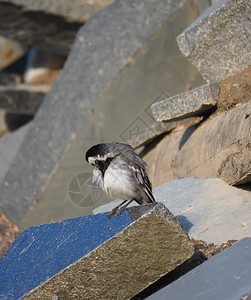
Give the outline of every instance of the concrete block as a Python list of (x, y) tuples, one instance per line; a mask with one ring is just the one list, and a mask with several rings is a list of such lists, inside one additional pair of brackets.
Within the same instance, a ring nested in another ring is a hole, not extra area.
[(248, 1), (244, 0), (220, 0), (203, 13), (202, 15), (183, 31), (177, 38), (178, 45), (181, 51), (199, 70), (205, 79), (210, 83), (218, 82), (229, 76), (240, 72), (245, 69), (248, 65), (251, 65), (250, 52), (250, 20), (251, 8)]
[[(145, 111), (155, 100), (157, 94), (166, 89), (171, 96), (185, 90), (188, 85), (192, 87), (201, 85), (203, 81), (199, 73), (180, 53), (175, 40), (177, 35), (198, 16), (198, 3), (193, 0), (155, 0), (148, 1), (142, 0), (134, 2), (118, 0), (88, 20), (78, 33), (71, 52), (63, 68), (39, 109), (19, 151), (4, 179), (7, 185), (0, 185), (0, 207), (9, 219), (19, 226), (21, 230), (30, 226), (79, 216), (92, 213), (94, 208), (110, 200), (102, 194), (100, 200), (93, 199), (92, 204), (78, 205), (69, 196), (69, 184), (81, 174), (91, 177), (91, 167), (84, 163), (83, 155), (88, 148), (99, 142), (122, 141), (122, 133), (131, 126), (136, 118), (143, 120), (149, 127), (156, 121)], [(89, 196), (89, 190), (83, 188), (84, 198)]]
[(119, 217), (114, 216), (109, 219), (107, 213), (66, 220), (59, 223), (47, 224), (29, 228), (21, 234), (0, 262), (1, 274), (0, 287), (1, 295), (6, 296), (10, 299), (53, 299), (57, 297), (61, 299), (126, 299), (130, 298), (189, 258), (193, 255), (193, 246), (185, 233), (169, 211), (161, 204), (140, 206), (133, 208), (129, 208)]
[[(251, 191), (241, 189), (230, 186), (220, 179), (214, 178), (197, 178), (189, 177), (182, 179), (174, 180), (158, 187), (154, 188), (153, 193), (155, 197), (156, 201), (160, 202), (170, 209), (188, 235), (197, 240), (201, 240), (219, 245), (230, 240), (239, 240), (251, 236), (251, 224), (250, 220), (251, 202)], [(110, 209), (115, 206), (117, 202), (104, 205), (94, 210), (94, 213), (99, 213), (112, 210)]]
[(171, 121), (183, 119), (200, 115), (203, 115), (204, 112), (210, 110), (216, 105), (219, 98), (219, 88), (217, 84), (208, 84), (210, 85), (205, 85), (186, 92), (172, 97), (153, 104), (151, 107), (153, 115), (158, 122), (163, 121)]
[(174, 282), (145, 299), (150, 300), (160, 300), (171, 299), (188, 300), (195, 299), (212, 300), (210, 299), (218, 300), (225, 299), (232, 300), (249, 299), (251, 292), (251, 238), (248, 238), (224, 250), (220, 253), (187, 273)]

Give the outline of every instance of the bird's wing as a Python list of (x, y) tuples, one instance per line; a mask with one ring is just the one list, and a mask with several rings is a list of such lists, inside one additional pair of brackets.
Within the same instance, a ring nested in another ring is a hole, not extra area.
[[(149, 180), (148, 176), (145, 170), (145, 166), (142, 161), (140, 164), (137, 164), (127, 163), (127, 165), (133, 172), (135, 178), (140, 187), (142, 188), (148, 199), (145, 200), (149, 200), (146, 202), (155, 202), (155, 200), (152, 194), (152, 189), (151, 184)], [(143, 194), (142, 196), (144, 198), (145, 198)]]

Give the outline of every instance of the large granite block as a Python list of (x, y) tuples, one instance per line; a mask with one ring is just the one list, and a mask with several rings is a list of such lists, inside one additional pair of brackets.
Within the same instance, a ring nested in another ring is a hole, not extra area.
[(238, 73), (251, 64), (250, 51), (250, 30), (251, 24), (250, 19), (251, 9), (249, 1), (243, 0), (220, 0), (203, 13), (200, 17), (189, 26), (176, 38), (181, 51), (199, 70), (203, 76), (207, 81), (212, 83), (221, 81), (230, 75)]
[[(216, 178), (197, 178), (189, 177), (182, 179), (175, 180), (160, 186), (156, 187), (153, 191), (156, 201), (160, 202), (170, 209), (190, 237), (196, 240), (202, 240), (208, 243), (213, 243), (219, 245), (230, 240), (239, 240), (243, 238), (251, 236), (251, 224), (250, 220), (251, 204), (251, 191), (239, 189), (228, 185), (223, 180)], [(95, 213), (110, 211), (118, 203), (114, 202), (100, 207), (94, 210)]]
[[(199, 73), (180, 53), (175, 40), (177, 35), (198, 16), (198, 2), (193, 0), (152, 0), (128, 1), (118, 0), (89, 19), (79, 32), (69, 56), (62, 71), (57, 78), (52, 88), (41, 105), (18, 153), (0, 186), (0, 207), (8, 218), (23, 228), (36, 224), (46, 223), (91, 213), (96, 206), (109, 201), (102, 193), (101, 200), (93, 199), (92, 204), (86, 203), (82, 206), (75, 203), (69, 195), (69, 187), (72, 181), (84, 174), (91, 176), (91, 168), (84, 161), (84, 152), (94, 144), (116, 140), (121, 141), (121, 135), (124, 130), (133, 131), (133, 122), (137, 118), (146, 123), (146, 131), (155, 121), (145, 111), (154, 101), (157, 95), (166, 89), (171, 96), (185, 90), (187, 86), (195, 87), (202, 84), (202, 79)], [(89, 190), (82, 187), (84, 196), (88, 197)]]
[(179, 279), (162, 289), (147, 298), (149, 300), (163, 300), (170, 299), (189, 300), (187, 299), (219, 300), (226, 299), (231, 300), (250, 299), (251, 289), (251, 238), (248, 238), (224, 250), (219, 254), (215, 256), (181, 277)]
[(219, 88), (217, 84), (208, 84), (210, 85), (205, 85), (186, 92), (172, 97), (153, 104), (151, 108), (153, 115), (158, 122), (165, 121), (171, 121), (183, 119), (200, 115), (213, 108), (217, 103), (219, 96)]
[(0, 294), (11, 299), (52, 299), (57, 296), (60, 300), (73, 299), (128, 299), (133, 296), (189, 258), (193, 255), (193, 247), (186, 234), (168, 210), (161, 204), (147, 205), (127, 209), (119, 218), (114, 216), (109, 219), (107, 213), (66, 220), (59, 223), (47, 224), (29, 228), (21, 234), (0, 262), (1, 273), (0, 288)]

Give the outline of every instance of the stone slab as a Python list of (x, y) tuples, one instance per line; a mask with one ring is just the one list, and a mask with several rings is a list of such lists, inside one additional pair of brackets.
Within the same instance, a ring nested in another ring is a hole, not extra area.
[(21, 234), (0, 262), (1, 273), (0, 288), (2, 295), (8, 295), (8, 299), (16, 299), (20, 297), (24, 299), (51, 299), (56, 296), (62, 299), (116, 299), (121, 298), (126, 299), (130, 298), (193, 255), (193, 247), (186, 234), (168, 210), (161, 204), (147, 205), (128, 209), (118, 217), (113, 216), (109, 219), (107, 213), (66, 220), (59, 223), (47, 224), (29, 228)]
[(142, 127), (136, 127), (140, 125), (139, 124), (134, 127), (133, 125), (132, 130), (128, 130), (126, 129), (121, 135), (126, 143), (130, 144), (133, 147), (137, 148), (146, 144), (150, 143), (155, 139), (162, 135), (178, 128), (186, 128), (199, 123), (202, 121), (203, 117), (191, 117), (184, 120), (169, 122), (155, 122), (154, 124), (150, 125), (142, 123), (141, 122)]
[(158, 122), (165, 121), (170, 121), (179, 120), (187, 118), (196, 116), (200, 116), (207, 111), (211, 109), (216, 105), (219, 98), (219, 88), (218, 84), (208, 84), (210, 85), (205, 85), (186, 92), (172, 97), (153, 104), (151, 108), (154, 117)]
[(251, 25), (250, 20), (251, 8), (248, 1), (244, 0), (220, 0), (203, 13), (202, 15), (183, 31), (177, 38), (178, 45), (182, 53), (196, 66), (207, 81), (211, 83), (218, 82), (229, 76), (240, 72), (245, 69), (248, 65), (251, 65), (250, 52), (250, 31)]
[(90, 17), (114, 1), (111, 0), (97, 1), (82, 1), (74, 0), (69, 2), (63, 0), (50, 2), (46, 1), (22, 0), (0, 0), (0, 17), (1, 21), (0, 28), (0, 34), (19, 42), (25, 47), (33, 45), (44, 47), (52, 50), (61, 54), (68, 54), (71, 48), (78, 30)]
[[(251, 205), (251, 190), (244, 190), (230, 186), (220, 179), (216, 178), (197, 178), (189, 177), (182, 179), (174, 180), (158, 187), (154, 188), (153, 193), (155, 197), (156, 201), (163, 203), (174, 215), (191, 238), (201, 240), (219, 245), (230, 240), (239, 240), (243, 238), (251, 236), (251, 223), (250, 219)], [(112, 202), (94, 210), (94, 213), (99, 213), (111, 210), (112, 207), (116, 206), (116, 202)]]
[(11, 133), (7, 133), (0, 138), (0, 158), (1, 156), (0, 163), (0, 182), (5, 176), (13, 160), (17, 154), (20, 148), (25, 136), (28, 131), (30, 124), (28, 124)]
[(0, 86), (0, 108), (12, 113), (27, 114), (35, 114), (38, 109), (43, 101), (47, 93), (50, 89), (50, 86), (44, 85), (36, 85), (20, 84), (18, 85)]
[[(248, 103), (239, 105), (227, 112), (213, 117), (202, 123), (199, 127), (193, 126), (187, 129), (172, 133), (162, 139), (160, 143), (144, 157), (149, 167), (150, 178), (153, 178), (153, 185), (155, 186), (174, 179), (190, 176), (203, 177), (219, 177), (225, 180), (228, 184), (235, 185), (249, 183), (251, 180), (251, 165), (250, 152), (251, 130), (251, 100)], [(170, 148), (170, 151), (165, 150)]]
[(224, 250), (220, 253), (187, 273), (174, 282), (145, 299), (151, 300), (161, 300), (170, 299), (189, 300), (193, 299), (216, 300), (226, 299), (231, 300), (249, 299), (251, 291), (251, 238), (248, 238)]
[[(23, 229), (35, 224), (41, 224), (91, 213), (96, 206), (109, 201), (103, 194), (100, 200), (95, 199), (81, 206), (70, 198), (69, 186), (73, 179), (82, 174), (91, 176), (91, 168), (84, 161), (84, 152), (94, 144), (115, 140), (121, 141), (121, 133), (138, 117), (150, 125), (155, 121), (146, 112), (147, 107), (154, 102), (157, 94), (167, 88), (171, 95), (176, 94), (187, 86), (200, 86), (203, 81), (199, 73), (180, 53), (175, 40), (176, 36), (180, 32), (198, 16), (198, 3), (192, 0), (138, 1), (134, 2), (118, 0), (88, 20), (79, 32), (70, 54), (63, 68), (39, 109), (21, 147), (4, 180), (9, 186), (1, 184), (0, 207), (7, 217)], [(90, 196), (89, 191), (82, 186), (83, 198)]]

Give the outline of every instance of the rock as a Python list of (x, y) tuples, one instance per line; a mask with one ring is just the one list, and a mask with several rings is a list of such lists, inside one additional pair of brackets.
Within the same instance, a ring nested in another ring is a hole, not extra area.
[(26, 134), (30, 126), (30, 124), (28, 124), (24, 126), (17, 130), (12, 133), (6, 133), (5, 135), (0, 138), (0, 158), (1, 156), (0, 165), (0, 182), (4, 178), (7, 172), (10, 167), (13, 160), (17, 154), (20, 148)]
[(29, 0), (0, 0), (0, 17), (1, 21), (0, 28), (0, 34), (19, 42), (25, 47), (33, 45), (40, 46), (52, 50), (61, 54), (68, 54), (69, 53), (78, 30), (92, 15), (99, 11), (112, 2), (112, 0), (98, 1), (82, 1), (80, 2), (76, 0), (70, 2), (66, 1), (45, 2)]
[(249, 299), (251, 292), (251, 238), (243, 240), (236, 244), (224, 250), (219, 254), (195, 268), (191, 271), (184, 275), (174, 282), (150, 296), (146, 299), (151, 300), (157, 299), (159, 300), (170, 299), (177, 299), (181, 300), (190, 299), (195, 299), (202, 296), (204, 300), (219, 299), (239, 300), (240, 299)]
[(229, 184), (234, 185), (247, 183), (251, 181), (251, 173), (250, 146), (251, 134), (250, 130), (251, 126), (251, 100), (247, 103), (239, 106), (225, 113), (219, 115), (207, 120), (197, 128), (191, 127), (183, 131), (177, 132), (165, 137), (157, 146), (157, 147), (147, 154), (144, 158), (148, 165), (151, 178), (154, 178), (154, 184), (155, 186), (173, 179), (190, 176), (205, 177), (219, 177), (225, 180)]
[(244, 0), (220, 0), (212, 6), (206, 11), (177, 37), (178, 44), (181, 51), (199, 70), (205, 79), (210, 83), (218, 82), (229, 76), (244, 70), (247, 66), (251, 64), (250, 57), (250, 40), (248, 34), (250, 30), (250, 18), (251, 10), (248, 1)]
[(0, 37), (0, 70), (1, 70), (6, 67), (14, 61), (24, 54), (24, 49), (17, 43), (13, 41), (7, 39), (1, 36)]
[[(230, 240), (239, 240), (251, 235), (250, 214), (251, 206), (250, 202), (251, 196), (251, 191), (243, 190), (235, 187), (231, 187), (222, 180), (218, 178), (197, 178), (190, 177), (182, 179), (178, 179), (157, 187), (153, 189), (153, 193), (157, 202), (163, 203), (173, 214), (190, 237), (196, 240), (202, 240), (208, 243), (212, 243), (219, 245)], [(94, 213), (101, 213), (109, 211), (119, 203), (119, 201), (113, 201), (94, 210)]]
[(218, 178), (195, 178), (190, 177), (182, 179), (177, 179), (154, 189), (154, 195), (156, 199), (170, 209), (190, 237), (196, 240), (201, 240), (219, 245), (230, 240), (238, 240), (251, 236), (251, 228), (249, 220), (251, 192), (230, 186), (222, 180)]
[(171, 121), (183, 119), (190, 117), (201, 115), (212, 108), (216, 105), (219, 98), (219, 88), (217, 84), (208, 84), (210, 85), (205, 85), (186, 92), (172, 97), (153, 104), (151, 107), (153, 115), (158, 122), (163, 121)]
[(3, 271), (1, 275), (0, 285), (1, 293), (5, 295), (13, 295), (8, 299), (16, 299), (23, 296), (23, 299), (51, 299), (55, 297), (62, 299), (129, 299), (192, 256), (194, 251), (192, 244), (173, 216), (161, 203), (157, 205), (146, 205), (127, 209), (121, 216), (109, 218), (104, 214), (93, 215), (30, 228), (22, 233), (4, 257), (0, 263), (0, 267)]
[(15, 225), (5, 217), (5, 216), (0, 210), (0, 260), (16, 238), (18, 237), (19, 233), (19, 231), (16, 225)]
[(122, 132), (120, 136), (124, 142), (129, 144), (134, 147), (138, 147), (150, 142), (154, 139), (161, 135), (171, 131), (177, 128), (186, 128), (198, 123), (204, 118), (200, 117), (192, 117), (185, 120), (176, 121), (172, 122), (156, 122), (151, 125), (149, 125), (139, 118), (137, 119), (127, 128)]
[(38, 85), (18, 84), (20, 85), (16, 85), (0, 86), (0, 109), (4, 109), (8, 112), (22, 114), (35, 114), (38, 109), (43, 101), (45, 96), (50, 89), (50, 86), (46, 85)]
[(23, 76), (25, 83), (33, 84), (46, 84), (51, 86), (54, 82), (58, 74), (63, 67), (66, 57), (65, 55), (61, 55), (48, 50), (42, 49), (36, 48), (38, 47), (33, 47), (29, 52), (27, 60), (26, 68), (25, 72)]
[(79, 186), (77, 193), (83, 188), (84, 199), (88, 198), (88, 203), (76, 203), (70, 196), (69, 184), (76, 178), (91, 177), (91, 168), (84, 161), (84, 153), (91, 146), (103, 141), (122, 140), (121, 133), (139, 117), (150, 127), (155, 122), (148, 112), (152, 103), (159, 99), (158, 94), (166, 89), (171, 96), (185, 90), (187, 86), (193, 87), (201, 85), (203, 81), (198, 72), (180, 53), (175, 41), (176, 36), (180, 32), (197, 17), (198, 3), (191, 0), (142, 1), (130, 2), (119, 0), (91, 18), (81, 29), (78, 34), (72, 50), (62, 70), (40, 108), (25, 139), (4, 180), (8, 185), (1, 183), (0, 207), (6, 215), (23, 229), (31, 225), (51, 222), (92, 213), (93, 209), (109, 200), (103, 193), (101, 199), (90, 201), (91, 194), (90, 189)]
[(235, 106), (240, 103), (247, 103), (251, 98), (250, 77), (251, 79), (251, 66), (249, 66), (243, 71), (237, 74), (228, 77), (222, 81), (221, 82), (219, 86), (220, 90), (220, 97), (217, 106), (217, 112), (227, 111)]
[(0, 137), (5, 134), (5, 133), (7, 130), (7, 125), (5, 121), (5, 113), (6, 115), (5, 111), (0, 109)]

